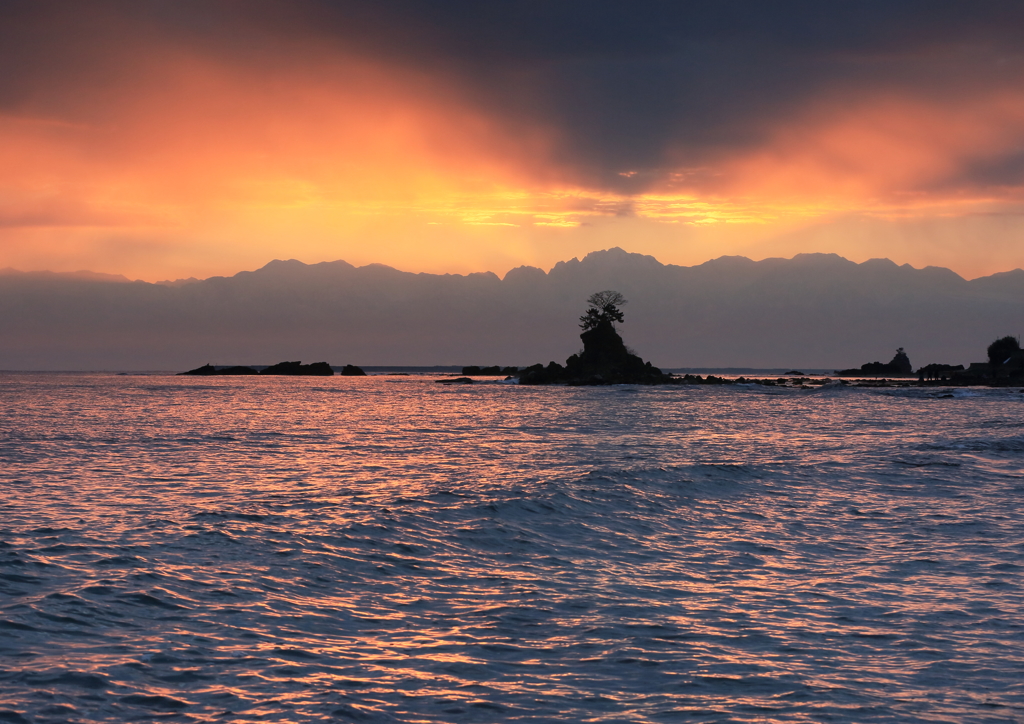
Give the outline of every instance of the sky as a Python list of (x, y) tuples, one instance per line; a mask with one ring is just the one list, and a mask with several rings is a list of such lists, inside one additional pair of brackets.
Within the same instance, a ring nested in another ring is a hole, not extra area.
[(0, 0), (0, 269), (113, 272), (151, 281), (235, 273), (276, 259), (385, 263), (407, 271), (503, 273), (522, 264), (544, 267), (614, 245), (687, 266), (727, 254), (763, 258), (829, 251), (856, 261), (885, 256), (901, 264), (947, 266), (968, 279), (1024, 265), (1024, 3), (929, 0), (645, 2), (482, 0), (133, 0), (129, 2)]

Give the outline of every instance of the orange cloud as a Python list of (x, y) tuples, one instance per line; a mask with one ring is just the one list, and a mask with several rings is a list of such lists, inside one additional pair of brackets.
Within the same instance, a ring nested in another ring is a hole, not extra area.
[(131, 24), (114, 23), (104, 30), (109, 54), (94, 67), (54, 88), (43, 82), (0, 119), (0, 266), (67, 269), (93, 268), (149, 278), (227, 273), (277, 257), (382, 261), (411, 269), (466, 271), (550, 262), (620, 243), (680, 263), (743, 250), (834, 216), (865, 214), (884, 219), (969, 214), (1019, 202), (1019, 187), (976, 178), (975, 167), (1014, 151), (1024, 143), (1024, 95), (1014, 91), (983, 91), (946, 101), (870, 89), (813, 99), (767, 130), (761, 143), (702, 156), (700, 168), (688, 168), (681, 151), (660, 169), (621, 169), (620, 178), (643, 185), (630, 195), (587, 186), (565, 149), (567, 129), (484, 111), (453, 78), (411, 65), (372, 60), (312, 35), (267, 38), (266, 57), (201, 49)]
[[(291, 229), (291, 239), (364, 229), (369, 219), (401, 216), (460, 220), (472, 224), (504, 224), (482, 199), (505, 199), (558, 174), (548, 160), (549, 133), (539, 128), (510, 128), (476, 111), (437, 78), (334, 53), (316, 57), (316, 69), (300, 64), (268, 72), (166, 48), (150, 53), (145, 72), (111, 80), (121, 86), (98, 107), (85, 95), (82, 105), (54, 118), (31, 104), (20, 113), (0, 116), (0, 163), (6, 171), (0, 183), (0, 222), (5, 256), (18, 262), (48, 244), (64, 249), (74, 237), (84, 246), (111, 237), (206, 239), (229, 245), (258, 245), (266, 228)], [(274, 257), (288, 251), (264, 251)]]
[(992, 95), (938, 102), (888, 95), (870, 96), (853, 103), (847, 98), (819, 102), (801, 116), (777, 129), (761, 148), (721, 164), (722, 191), (731, 197), (781, 213), (805, 213), (813, 215), (859, 211), (886, 216), (933, 214), (955, 215), (976, 211), (1002, 201), (1018, 202), (1021, 187), (993, 187), (971, 177), (972, 165), (1016, 151), (1024, 140), (1024, 93), (997, 92)]

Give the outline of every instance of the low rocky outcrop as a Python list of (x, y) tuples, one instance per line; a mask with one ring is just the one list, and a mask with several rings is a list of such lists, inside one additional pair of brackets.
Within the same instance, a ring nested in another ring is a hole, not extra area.
[[(303, 364), (299, 361), (286, 361), (265, 368), (261, 370), (246, 366), (216, 366), (209, 364), (186, 372), (178, 373), (180, 375), (203, 376), (258, 375), (281, 376), (331, 376), (335, 374), (333, 368), (326, 362)], [(340, 374), (344, 376), (365, 376), (365, 372), (360, 368), (354, 365), (345, 365)]]
[(207, 363), (205, 366), (177, 374), (182, 375), (208, 376), (215, 375), (220, 376), (227, 375), (258, 375), (258, 371), (251, 367), (243, 366), (216, 367)]
[(519, 371), (519, 367), (511, 367), (489, 366), (485, 367), (475, 366), (466, 366), (462, 368), (462, 375), (467, 376), (505, 376), (505, 377), (517, 375)]
[(254, 375), (259, 373), (254, 368), (246, 366), (230, 366), (219, 371), (219, 374), (224, 375)]
[(334, 376), (334, 371), (327, 362), (320, 362), (304, 365), (299, 361), (289, 361), (275, 364), (260, 371), (260, 375), (297, 376)]

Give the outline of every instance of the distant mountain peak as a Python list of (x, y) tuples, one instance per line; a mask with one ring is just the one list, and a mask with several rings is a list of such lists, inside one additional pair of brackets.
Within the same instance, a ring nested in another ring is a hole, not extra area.
[[(884, 267), (889, 268), (899, 268), (899, 265), (887, 258), (872, 258), (865, 261), (860, 264), (861, 267), (876, 267), (880, 268)], [(907, 268), (912, 268), (908, 265), (902, 265)]]
[(320, 262), (308, 264), (296, 259), (281, 260), (276, 259), (253, 271), (244, 271), (234, 276), (255, 274), (259, 277), (271, 277), (294, 278), (295, 276), (314, 275), (321, 277), (340, 270), (352, 270), (356, 268), (342, 260)]
[(799, 253), (794, 256), (791, 261), (798, 263), (826, 264), (837, 266), (854, 266), (857, 264), (835, 253), (829, 253), (811, 252), (809, 253)]
[(308, 265), (298, 260), (294, 259), (283, 260), (279, 259), (274, 259), (256, 271), (263, 271), (287, 268), (292, 269), (306, 267)]
[(541, 268), (525, 265), (523, 265), (509, 270), (503, 278), (503, 281), (509, 281), (540, 280), (547, 276), (546, 272)]
[(664, 265), (653, 256), (627, 251), (618, 246), (607, 249), (590, 252), (582, 260), (582, 264), (621, 264), (626, 263), (660, 267)]
[(748, 266), (753, 265), (758, 263), (745, 256), (737, 255), (725, 255), (709, 260), (696, 267), (723, 267)]
[(159, 286), (177, 287), (200, 282), (201, 280), (195, 277), (190, 277), (188, 278), (180, 278), (173, 280), (162, 280), (154, 283)]
[(557, 262), (548, 274), (557, 274), (567, 272), (571, 270), (619, 270), (625, 268), (638, 270), (661, 269), (666, 267), (653, 256), (626, 251), (620, 247), (614, 247), (607, 249), (590, 252), (581, 260), (575, 257), (567, 261)]

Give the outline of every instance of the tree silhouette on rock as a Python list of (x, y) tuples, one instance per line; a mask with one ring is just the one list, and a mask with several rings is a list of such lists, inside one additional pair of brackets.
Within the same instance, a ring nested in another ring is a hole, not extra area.
[(584, 315), (580, 317), (580, 326), (585, 332), (596, 328), (605, 323), (611, 325), (615, 322), (623, 323), (623, 314), (619, 308), (628, 302), (620, 292), (612, 290), (605, 290), (591, 295), (587, 301), (590, 306)]

